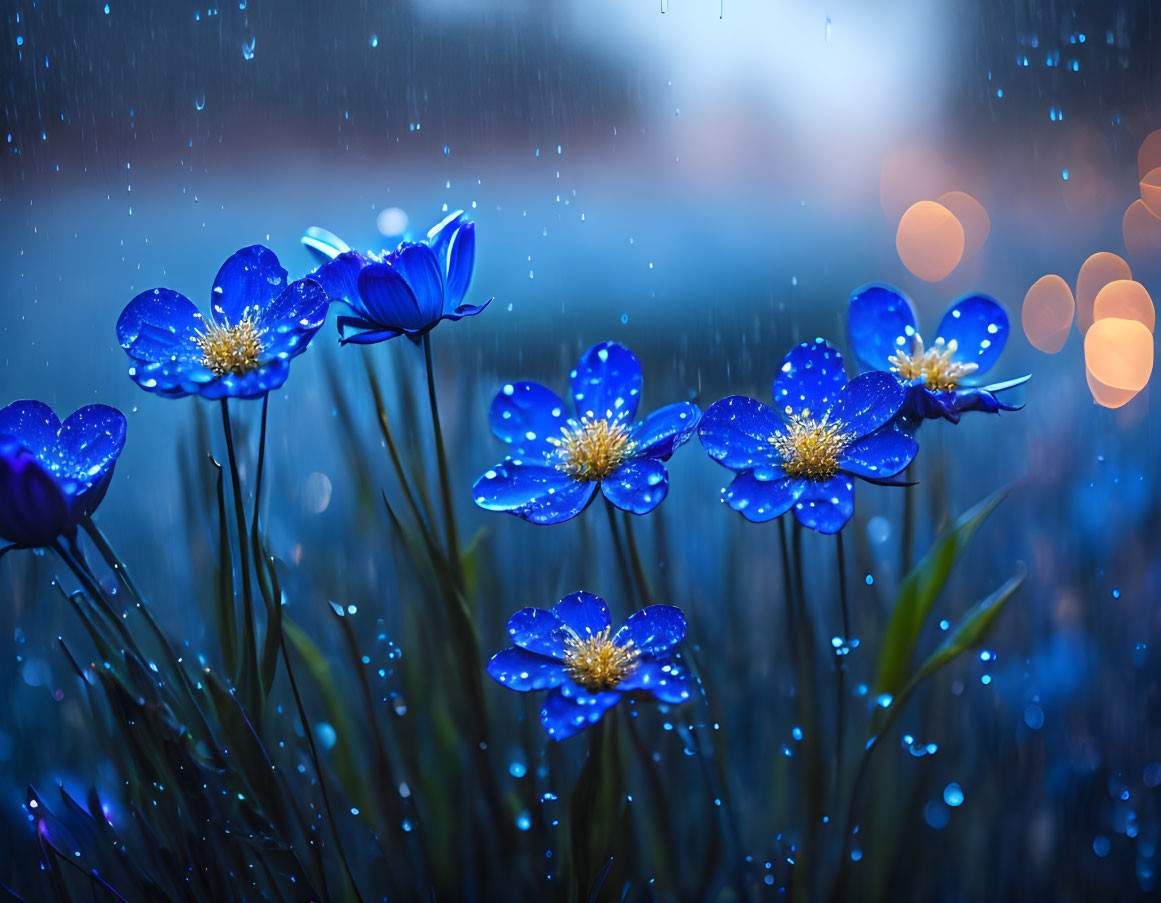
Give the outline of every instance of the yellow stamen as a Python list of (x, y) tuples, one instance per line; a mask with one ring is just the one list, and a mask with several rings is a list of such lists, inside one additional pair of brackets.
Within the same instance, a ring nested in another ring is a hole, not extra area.
[(206, 331), (198, 334), (197, 342), (203, 354), (202, 365), (219, 377), (231, 374), (243, 376), (257, 369), (263, 348), (261, 337), (267, 331), (259, 326), (247, 315), (235, 325), (207, 325)]
[(567, 640), (565, 661), (568, 675), (576, 683), (590, 692), (599, 692), (612, 690), (635, 671), (639, 665), (640, 651), (635, 645), (617, 646), (610, 637), (611, 628), (607, 627), (602, 631), (582, 638), (573, 631)]
[(842, 453), (855, 437), (841, 422), (828, 422), (828, 415), (819, 420), (813, 419), (807, 409), (796, 415), (788, 407), (785, 431), (779, 430), (767, 440), (775, 446), (783, 460), (782, 469), (790, 477), (815, 481), (826, 481), (837, 473)]
[(609, 420), (605, 419), (595, 420), (584, 417), (579, 425), (574, 424), (562, 428), (562, 437), (547, 440), (557, 447), (557, 453), (561, 460), (556, 467), (578, 481), (587, 482), (600, 480), (609, 476), (629, 458), (637, 445), (630, 438), (630, 428), (620, 419)]
[(931, 348), (925, 350), (922, 338), (915, 334), (910, 353), (898, 352), (888, 358), (898, 376), (905, 380), (925, 379), (925, 386), (934, 391), (948, 391), (956, 388), (961, 380), (978, 369), (978, 364), (957, 362), (952, 359), (958, 347), (956, 339), (946, 343), (939, 337)]

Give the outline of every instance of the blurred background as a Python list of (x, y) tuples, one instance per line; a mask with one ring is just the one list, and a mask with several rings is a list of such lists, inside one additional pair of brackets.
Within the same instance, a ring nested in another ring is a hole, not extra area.
[[(189, 542), (184, 470), (201, 403), (148, 396), (129, 381), (113, 325), (135, 293), (163, 284), (205, 304), (216, 269), (238, 247), (266, 243), (295, 277), (318, 264), (298, 239), (309, 225), (333, 230), (355, 248), (391, 248), (462, 207), (478, 224), (473, 300), (496, 297), (485, 314), (433, 334), (465, 533), (485, 530), (489, 594), (479, 620), (485, 654), (503, 646), (506, 615), (583, 587), (606, 596), (618, 616), (617, 582), (596, 512), (558, 528), (539, 528), (473, 508), (469, 485), (504, 453), (486, 429), (487, 404), (503, 380), (536, 379), (562, 392), (578, 352), (605, 338), (628, 344), (644, 363), (645, 411), (686, 397), (704, 405), (733, 392), (767, 400), (774, 371), (793, 343), (821, 334), (845, 349), (846, 299), (863, 282), (888, 281), (907, 291), (929, 331), (959, 294), (986, 291), (1007, 307), (1013, 329), (995, 379), (1031, 373), (1024, 411), (922, 429), (920, 552), (945, 520), (1009, 481), (1017, 487), (980, 533), (939, 606), (949, 619), (1000, 584), (1022, 560), (1030, 572), (983, 656), (955, 664), (905, 716), (888, 752), (909, 787), (897, 806), (912, 847), (881, 869), (879, 891), (900, 899), (1106, 899), (1154, 892), (1161, 794), (1158, 448), (1148, 386), (1117, 410), (1093, 403), (1078, 328), (1053, 356), (1035, 349), (1020, 327), (1025, 292), (1046, 273), (1075, 287), (1082, 263), (1098, 250), (1120, 254), (1151, 293), (1161, 289), (1155, 226), (1129, 227), (1125, 212), (1142, 194), (1139, 148), (1161, 123), (1160, 20), (1151, 2), (642, 0), (351, 2), (232, 0), (225, 4), (12, 0), (3, 10), (0, 291), (0, 402), (38, 397), (63, 415), (88, 402), (115, 404), (129, 417), (129, 438), (98, 520), (149, 589), (163, 623), (198, 653), (206, 631), (190, 587), (210, 578)], [(780, 815), (761, 791), (773, 760), (793, 745), (778, 612), (766, 598), (779, 583), (773, 532), (744, 524), (716, 501), (727, 476), (692, 443), (672, 460), (670, 496), (646, 531), (651, 559), (713, 674), (742, 842), (753, 869), (781, 875)], [(385, 637), (401, 628), (377, 496), (363, 497), (342, 456), (352, 438), (380, 452), (363, 366), (327, 324), (270, 403), (270, 541), (303, 590), (289, 604), (308, 625), (330, 601), (357, 606)], [(85, 699), (54, 641), (78, 631), (50, 585), (57, 562), (14, 554), (1, 562), (0, 806), (8, 851), (32, 850), (25, 787), (115, 781), (86, 748)], [(890, 489), (860, 485), (854, 522), (856, 635), (868, 637), (848, 662), (856, 687), (870, 679), (873, 642), (893, 595), (901, 500)], [(986, 241), (935, 282), (919, 278), (901, 261), (900, 217), (910, 204), (966, 191), (986, 210)], [(835, 632), (833, 552), (821, 536), (806, 537), (821, 630)], [(403, 394), (422, 385), (422, 362), (410, 345), (391, 343), (367, 351)], [(541, 761), (544, 740), (512, 737), (512, 761)], [(27, 879), (13, 854), (0, 879), (17, 888)], [(499, 687), (489, 687), (500, 713), (523, 714)], [(677, 733), (657, 739), (660, 755), (682, 757)], [(337, 412), (336, 391), (356, 414), (353, 434)]]

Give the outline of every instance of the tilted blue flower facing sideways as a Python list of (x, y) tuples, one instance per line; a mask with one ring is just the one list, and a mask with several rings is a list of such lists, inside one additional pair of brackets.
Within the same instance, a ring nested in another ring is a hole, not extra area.
[(526, 608), (515, 613), (508, 622), (508, 632), (515, 645), (494, 655), (485, 667), (489, 675), (503, 685), (521, 692), (549, 690), (539, 717), (550, 738), (564, 740), (597, 721), (627, 694), (651, 695), (662, 703), (678, 704), (690, 699), (688, 672), (672, 658), (686, 631), (686, 619), (678, 608), (668, 605), (651, 605), (631, 615), (614, 634), (606, 601), (584, 591), (565, 596), (553, 609)]
[(472, 488), (476, 504), (488, 510), (508, 512), (536, 524), (556, 524), (576, 516), (594, 499), (598, 485), (609, 503), (637, 515), (650, 512), (667, 496), (668, 474), (664, 462), (693, 434), (701, 414), (693, 402), (679, 402), (659, 409), (640, 422), (634, 424), (642, 383), (641, 363), (627, 347), (608, 341), (584, 351), (569, 378), (578, 417), (570, 417), (565, 402), (551, 390), (533, 381), (505, 385), (492, 402), (489, 421), (494, 434), (512, 447), (514, 454), (485, 473)]
[(873, 482), (888, 482), (908, 466), (919, 450), (916, 441), (893, 424), (906, 395), (903, 387), (893, 375), (882, 372), (865, 373), (847, 382), (841, 353), (822, 339), (797, 345), (787, 356), (773, 384), (774, 409), (749, 397), (733, 396), (710, 405), (701, 421), (698, 434), (709, 456), (738, 475), (723, 492), (723, 500), (753, 523), (770, 521), (792, 509), (801, 525), (829, 534), (839, 532), (853, 514), (853, 477)]
[(93, 513), (104, 496), (125, 440), (126, 419), (118, 410), (101, 404), (82, 407), (61, 423), (50, 407), (38, 401), (20, 400), (0, 409), (0, 538), (21, 547), (47, 546), (60, 536), (73, 537), (80, 519)]
[(983, 294), (969, 295), (956, 301), (942, 318), (933, 344), (927, 348), (917, 329), (917, 318), (910, 302), (896, 287), (873, 282), (858, 289), (851, 296), (848, 317), (848, 331), (851, 346), (863, 370), (886, 370), (896, 374), (909, 391), (901, 413), (906, 427), (915, 429), (923, 419), (942, 418), (957, 424), (964, 411), (996, 412), (1018, 410), (1023, 405), (1005, 403), (996, 395), (1027, 382), (1030, 375), (985, 386), (976, 385), (978, 377), (994, 365), (1005, 345), (1009, 330), (1008, 315), (995, 300)]
[[(403, 334), (416, 341), (443, 320), (457, 320), (480, 313), (492, 299), (478, 305), (465, 304), (463, 300), (472, 276), (475, 254), (475, 224), (466, 219), (462, 211), (456, 211), (429, 231), (426, 241), (401, 243), (394, 251), (378, 256), (344, 249), (311, 275), (321, 282), (332, 300), (346, 303), (354, 315), (339, 317), (337, 321), (342, 343), (375, 344)], [(346, 246), (311, 241), (311, 246), (326, 253)]]
[(166, 397), (197, 395), (210, 399), (260, 397), (285, 383), (291, 359), (302, 353), (325, 320), (328, 306), (327, 294), (316, 280), (306, 279), (290, 283), (274, 252), (257, 244), (238, 251), (223, 264), (215, 279), (211, 294), (211, 317), (207, 320), (187, 297), (170, 289), (158, 288), (138, 294), (125, 308), (116, 324), (119, 341), (131, 360), (130, 376), (141, 388)]

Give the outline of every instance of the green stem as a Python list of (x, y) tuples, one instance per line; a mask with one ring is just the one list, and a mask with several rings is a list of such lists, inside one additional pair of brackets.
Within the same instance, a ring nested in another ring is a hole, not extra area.
[(122, 618), (118, 617), (108, 602), (104, 592), (100, 587), (95, 577), (84, 563), (83, 559), (74, 539), (67, 550), (58, 540), (53, 542), (52, 547), (75, 575), (93, 604), (116, 630), (125, 644), (125, 648), (130, 650), (142, 660), (147, 660), (138, 648)]
[(844, 741), (845, 717), (845, 692), (846, 650), (851, 639), (850, 634), (843, 534), (841, 529), (836, 535), (836, 553), (838, 568), (839, 595), (842, 621), (842, 629), (841, 644), (834, 649), (836, 677), (836, 726), (835, 753), (832, 798), (837, 806), (841, 777)]
[(311, 726), (298, 688), (285, 639), (283, 634), (280, 638), (280, 645), (284, 663), (303, 729), (307, 740), (310, 754), (316, 773), (325, 810), (335, 842), (336, 847), (346, 878), (358, 901), (363, 901), (344, 850), (330, 802), (323, 770), (318, 755)]
[(429, 400), (437, 458), (445, 524), (447, 550), (454, 582), (461, 591), (465, 590), (465, 585), (455, 520), (451, 484), (439, 413), (431, 348), (430, 332), (424, 334), (423, 341)]
[[(908, 485), (903, 488), (903, 499), (904, 505), (901, 540), (901, 567), (897, 582), (905, 578), (911, 571), (913, 564), (913, 554), (915, 523), (915, 510), (916, 500), (913, 486)], [(903, 480), (910, 480), (913, 464), (904, 471)]]
[(623, 585), (628, 600), (636, 598), (636, 590), (633, 577), (617, 527), (615, 506), (605, 498), (604, 502), (609, 528), (611, 542), (614, 548)]
[(255, 618), (250, 573), (250, 560), (249, 541), (238, 467), (227, 398), (221, 398), (221, 410), (224, 436), (227, 448), (235, 512), (241, 569), (241, 578), (245, 627), (241, 681), (243, 691), (250, 703), (249, 712), (260, 712), (256, 691), (256, 666), (257, 652), (255, 640)]
[(814, 630), (806, 603), (802, 545), (802, 525), (795, 519), (792, 532), (797, 624), (802, 655), (800, 677), (803, 693), (803, 706), (811, 716), (804, 728), (804, 751), (807, 761), (804, 784), (807, 807), (807, 822), (803, 835), (803, 842), (797, 861), (803, 883), (795, 882), (796, 895), (801, 899), (814, 899), (814, 858), (817, 836), (823, 809), (823, 757), (820, 733), (821, 721), (815, 684)]
[(647, 606), (653, 602), (653, 593), (640, 556), (632, 523), (633, 515), (626, 511), (622, 511), (622, 517), (623, 525), (629, 553), (629, 558), (643, 607)]

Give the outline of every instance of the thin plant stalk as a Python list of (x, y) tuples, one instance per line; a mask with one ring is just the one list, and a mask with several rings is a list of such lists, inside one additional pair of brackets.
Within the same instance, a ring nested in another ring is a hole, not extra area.
[(622, 511), (622, 518), (629, 558), (643, 607), (652, 603), (653, 597), (652, 589), (645, 571), (636, 540), (632, 522), (634, 515), (626, 511)]
[(836, 693), (835, 753), (832, 798), (837, 805), (841, 779), (844, 744), (845, 716), (845, 691), (846, 651), (851, 638), (850, 629), (843, 534), (841, 529), (836, 535), (836, 553), (842, 628), (841, 643), (835, 647)]
[[(901, 565), (898, 580), (902, 580), (911, 571), (913, 564), (913, 553), (916, 510), (916, 499), (913, 485), (906, 485), (903, 489), (903, 502), (904, 506), (902, 524), (900, 559)], [(904, 480), (910, 482), (914, 463), (904, 470)]]
[(465, 585), (456, 526), (450, 476), (439, 413), (431, 346), (430, 332), (424, 334), (423, 341), (429, 400), (436, 451), (445, 525), (447, 551), (454, 582), (461, 591), (465, 590)]
[(609, 528), (611, 541), (614, 548), (623, 585), (627, 598), (632, 599), (636, 598), (637, 593), (633, 575), (622, 543), (616, 521), (616, 514), (615, 507), (605, 498), (604, 502)]

